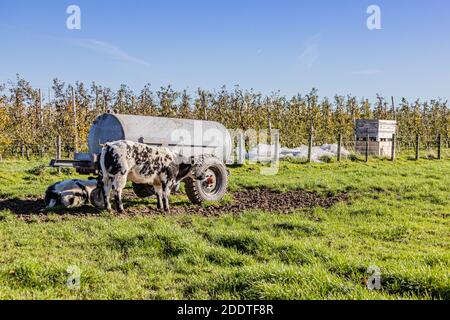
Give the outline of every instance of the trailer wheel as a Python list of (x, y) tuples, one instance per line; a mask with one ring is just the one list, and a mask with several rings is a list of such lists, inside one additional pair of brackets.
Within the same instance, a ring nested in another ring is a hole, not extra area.
[(206, 178), (203, 180), (196, 180), (190, 177), (185, 180), (185, 191), (190, 201), (195, 204), (199, 204), (205, 201), (218, 201), (222, 199), (227, 191), (228, 177), (228, 172), (222, 161), (214, 157), (206, 157), (199, 165), (198, 171), (199, 170), (204, 173)]
[(144, 198), (149, 197), (155, 194), (155, 191), (153, 186), (148, 184), (139, 184), (133, 183), (132, 186), (134, 192), (136, 196), (140, 198)]

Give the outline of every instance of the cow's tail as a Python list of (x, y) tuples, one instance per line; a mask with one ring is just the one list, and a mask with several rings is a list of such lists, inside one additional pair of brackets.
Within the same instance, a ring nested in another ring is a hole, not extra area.
[(109, 175), (107, 170), (105, 162), (106, 154), (108, 149), (108, 145), (106, 144), (102, 146), (102, 148), (100, 156), (100, 166), (102, 183), (103, 185), (106, 183), (107, 183)]
[(106, 192), (107, 193), (109, 189), (107, 187), (109, 179), (109, 175), (108, 170), (107, 170), (105, 161), (107, 152), (108, 152), (109, 147), (107, 144), (102, 146), (102, 148), (100, 156), (100, 176), (98, 180), (98, 184), (97, 186), (102, 192), (102, 193), (105, 209), (106, 207), (109, 211), (111, 207), (108, 200), (109, 194), (107, 196)]

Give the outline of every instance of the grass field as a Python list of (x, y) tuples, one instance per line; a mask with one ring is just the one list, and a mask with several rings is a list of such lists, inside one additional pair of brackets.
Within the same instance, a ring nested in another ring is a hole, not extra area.
[[(224, 214), (214, 217), (192, 214), (120, 216), (104, 212), (94, 215), (75, 216), (70, 214), (47, 213), (46, 220), (39, 215), (26, 220), (10, 210), (0, 211), (0, 298), (49, 299), (383, 299), (450, 299), (450, 160), (421, 160), (417, 162), (401, 159), (393, 163), (387, 160), (375, 159), (368, 163), (345, 161), (341, 163), (313, 164), (282, 162), (277, 176), (260, 176), (258, 165), (231, 169), (230, 192), (245, 188), (270, 188), (281, 192), (302, 189), (328, 194), (349, 193), (349, 200), (327, 208), (310, 208), (298, 209), (289, 214), (252, 210), (236, 214)], [(66, 178), (70, 175), (57, 176), (53, 170), (40, 167), (46, 161), (2, 161), (0, 165), (0, 199), (33, 199), (41, 196), (51, 182)], [(381, 290), (369, 290), (365, 284), (371, 275), (366, 271), (371, 265), (380, 269)], [(69, 265), (80, 269), (80, 285), (78, 289), (67, 285)], [(137, 199), (127, 202), (128, 206), (154, 206), (154, 200)], [(187, 205), (187, 198), (179, 196), (173, 199), (175, 206)], [(226, 201), (234, 201), (230, 194)]]

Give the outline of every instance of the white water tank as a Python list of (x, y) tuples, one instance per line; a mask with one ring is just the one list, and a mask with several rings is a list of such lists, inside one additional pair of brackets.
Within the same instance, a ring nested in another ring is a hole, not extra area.
[(103, 114), (95, 120), (89, 132), (88, 143), (90, 153), (100, 154), (101, 150), (101, 144), (119, 140), (129, 140), (142, 143), (153, 146), (160, 146), (168, 148), (187, 157), (205, 154), (212, 154), (226, 163), (231, 158), (232, 148), (232, 143), (231, 136), (228, 130), (220, 123), (211, 121), (193, 120), (159, 117), (116, 114)]

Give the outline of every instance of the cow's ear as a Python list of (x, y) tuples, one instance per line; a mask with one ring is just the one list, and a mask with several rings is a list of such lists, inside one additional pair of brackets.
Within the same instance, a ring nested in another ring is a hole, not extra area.
[(181, 163), (179, 166), (179, 168), (176, 180), (179, 181), (185, 177), (189, 174), (192, 168), (192, 164)]

